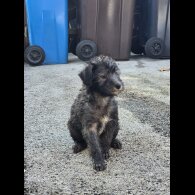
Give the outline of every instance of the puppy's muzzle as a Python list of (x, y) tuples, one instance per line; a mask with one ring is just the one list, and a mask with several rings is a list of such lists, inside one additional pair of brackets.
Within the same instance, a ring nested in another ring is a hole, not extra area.
[(124, 85), (121, 83), (115, 83), (114, 89), (111, 91), (115, 94), (118, 94), (124, 90)]

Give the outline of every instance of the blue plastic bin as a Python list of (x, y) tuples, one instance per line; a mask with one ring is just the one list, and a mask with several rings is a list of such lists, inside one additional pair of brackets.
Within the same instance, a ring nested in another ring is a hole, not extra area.
[(45, 54), (45, 59), (43, 64), (62, 64), (67, 63), (68, 59), (68, 0), (26, 0), (27, 20), (28, 24), (28, 28), (29, 42), (31, 46), (35, 45), (40, 47), (44, 50)]

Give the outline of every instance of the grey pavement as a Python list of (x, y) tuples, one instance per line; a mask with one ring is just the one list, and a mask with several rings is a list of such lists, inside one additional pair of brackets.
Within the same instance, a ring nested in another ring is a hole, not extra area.
[(24, 150), (25, 166), (24, 170), (25, 180), (25, 194), (43, 195), (48, 194), (55, 195), (59, 194), (63, 195), (84, 194), (97, 194), (124, 195), (128, 194), (137, 195), (170, 195), (170, 90), (170, 71), (158, 71), (162, 68), (166, 68), (170, 67), (170, 60), (157, 60), (146, 58), (142, 56), (134, 56), (128, 61), (123, 61), (117, 62), (121, 71), (121, 77), (125, 84), (125, 91), (117, 97), (119, 104), (119, 114), (121, 130), (120, 129), (118, 137), (122, 142), (123, 146), (123, 150), (117, 150), (111, 149), (111, 156), (107, 163), (107, 169), (102, 172), (96, 172), (92, 167), (92, 162), (87, 149), (78, 154), (73, 154), (72, 149), (73, 142), (69, 134), (66, 124), (69, 118), (70, 108), (81, 86), (81, 81), (78, 74), (86, 64), (70, 53), (68, 64), (56, 65), (45, 65), (34, 67), (24, 64), (24, 99), (25, 103), (24, 108)]

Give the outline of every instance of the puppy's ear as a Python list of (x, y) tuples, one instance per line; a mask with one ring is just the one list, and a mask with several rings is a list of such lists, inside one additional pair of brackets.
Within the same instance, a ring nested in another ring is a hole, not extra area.
[(92, 84), (92, 75), (93, 77), (92, 70), (92, 65), (88, 65), (84, 70), (79, 73), (79, 76), (83, 82), (86, 86), (91, 86)]

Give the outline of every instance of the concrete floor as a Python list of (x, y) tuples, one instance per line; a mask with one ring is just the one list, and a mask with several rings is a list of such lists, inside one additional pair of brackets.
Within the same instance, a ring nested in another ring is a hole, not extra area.
[(170, 60), (155, 60), (139, 56), (134, 56), (128, 61), (117, 62), (121, 71), (121, 77), (125, 84), (125, 91), (117, 98), (119, 103), (119, 114), (121, 130), (118, 137), (123, 143), (123, 149), (119, 151), (111, 149), (111, 156), (107, 163), (107, 169), (103, 172), (96, 172), (92, 167), (92, 163), (87, 149), (78, 154), (72, 154), (72, 148), (73, 142), (69, 135), (66, 124), (69, 117), (70, 108), (81, 86), (81, 82), (78, 74), (86, 64), (70, 53), (69, 58), (69, 63), (64, 65), (46, 65), (35, 67), (31, 67), (25, 63), (24, 74), (25, 78), (24, 85), (24, 98), (25, 102), (24, 109), (25, 116), (24, 120), (25, 132), (24, 130), (25, 186), (25, 194), (34, 194), (39, 195), (50, 194), (54, 195), (61, 194), (65, 195), (76, 194), (104, 194), (121, 195), (125, 194), (142, 195), (166, 195), (170, 194), (170, 120), (170, 90), (170, 71), (162, 72), (158, 69), (170, 67)]

